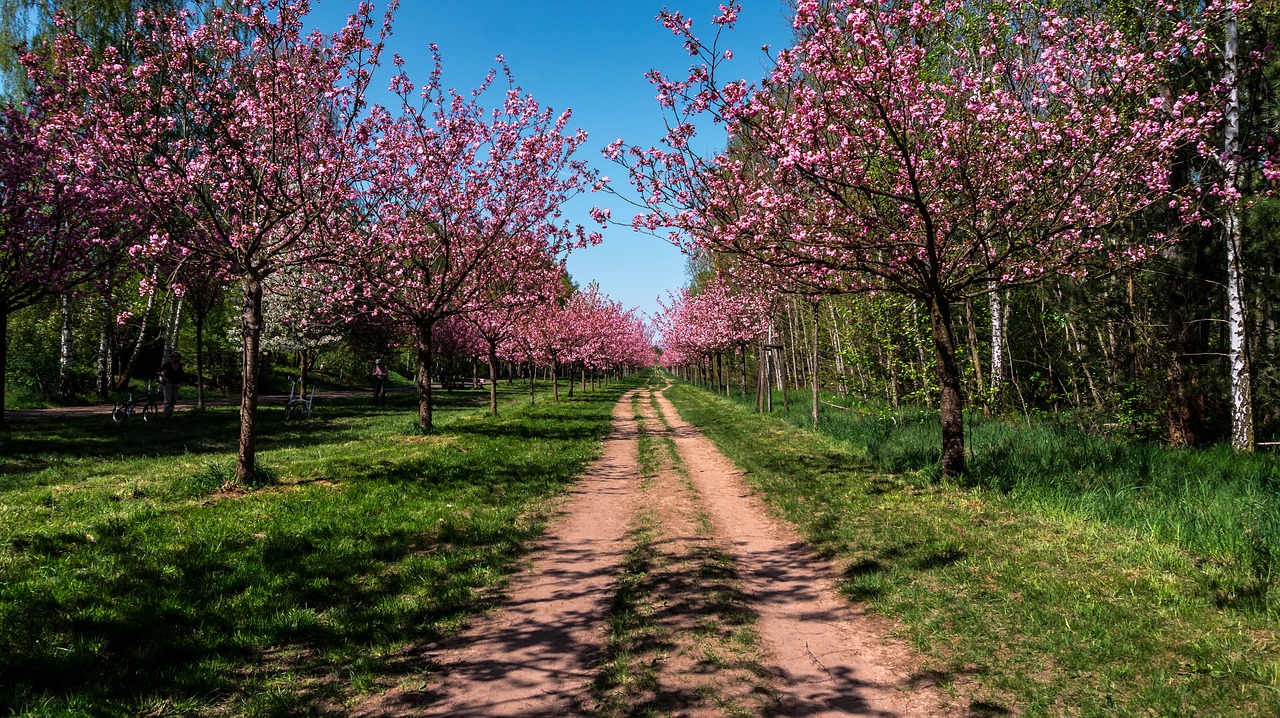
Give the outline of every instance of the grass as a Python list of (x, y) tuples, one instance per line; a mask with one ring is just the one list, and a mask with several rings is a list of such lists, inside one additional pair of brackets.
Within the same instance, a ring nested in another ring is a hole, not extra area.
[(412, 396), (392, 394), (387, 407), (370, 407), (366, 399), (318, 399), (314, 419), (285, 423), (278, 406), (263, 407), (259, 458), (275, 481), (252, 491), (230, 484), (237, 420), (232, 409), (181, 413), (169, 421), (113, 424), (106, 417), (18, 422), (0, 440), (0, 669), (0, 713), (34, 716), (232, 715), (343, 715), (354, 695), (402, 680), (393, 657), (401, 648), (454, 632), (472, 615), (491, 604), (496, 587), (541, 528), (547, 505), (596, 453), (623, 385), (528, 407), (523, 388), (502, 386), (508, 400), (499, 419), (486, 416), (487, 390), (437, 393), (438, 433), (414, 437)]
[[(1216, 542), (1193, 536), (1197, 524), (1187, 521), (1181, 534), (1153, 526), (1164, 519), (1131, 520), (1104, 510), (1088, 491), (1116, 494), (1115, 502), (1135, 504), (1128, 515), (1139, 516), (1145, 503), (1161, 507), (1184, 505), (1205, 488), (1159, 496), (1169, 481), (1150, 479), (1128, 495), (1101, 487), (1118, 485), (1100, 445), (1075, 449), (1077, 458), (1034, 443), (1048, 438), (1022, 439), (990, 429), (1010, 443), (1002, 457), (983, 459), (985, 428), (972, 428), (975, 457), (968, 485), (940, 483), (931, 475), (921, 427), (850, 422), (851, 428), (813, 432), (684, 385), (667, 392), (686, 420), (701, 427), (747, 474), (776, 510), (798, 525), (815, 548), (844, 566), (843, 592), (900, 623), (902, 633), (977, 715), (1072, 716), (1254, 716), (1280, 713), (1280, 637), (1270, 599), (1241, 595), (1242, 589), (1258, 585), (1258, 567), (1207, 548)], [(1248, 521), (1247, 508), (1222, 497), (1206, 509)], [(1208, 475), (1185, 480), (1193, 488), (1231, 484)], [(1091, 456), (1095, 464), (1088, 472), (1057, 465)], [(1152, 461), (1186, 462), (1209, 474), (1191, 455), (1160, 459), (1151, 453)], [(1118, 464), (1141, 461), (1111, 447)], [(1150, 468), (1149, 477), (1172, 470)], [(1152, 516), (1174, 513), (1160, 507)], [(1222, 462), (1211, 453), (1203, 462)], [(828, 428), (839, 422), (825, 415)]]
[[(1280, 460), (1272, 453), (1238, 454), (1223, 444), (1196, 450), (1170, 448), (1146, 441), (1124, 441), (1038, 421), (1011, 422), (966, 416), (968, 470), (961, 485), (990, 489), (1046, 513), (1059, 512), (1120, 527), (1133, 534), (1176, 545), (1198, 556), (1211, 570), (1208, 579), (1220, 604), (1267, 613), (1280, 621)], [(872, 411), (840, 412), (823, 409), (821, 433), (844, 443), (866, 466), (877, 472), (908, 476), (922, 484), (938, 483), (941, 436), (936, 412), (905, 411), (891, 420)], [(797, 398), (786, 420), (797, 426), (810, 426), (808, 399)]]

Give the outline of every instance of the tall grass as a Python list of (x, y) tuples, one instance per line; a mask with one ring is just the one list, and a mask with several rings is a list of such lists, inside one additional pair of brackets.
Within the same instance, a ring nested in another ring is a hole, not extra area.
[[(1020, 418), (1010, 420), (988, 419), (970, 414), (966, 418), (967, 472), (959, 484), (999, 492), (1023, 504), (1049, 512), (1062, 512), (1124, 528), (1137, 535), (1174, 543), (1225, 568), (1217, 589), (1224, 603), (1266, 610), (1280, 617), (1280, 594), (1275, 585), (1280, 576), (1280, 459), (1269, 453), (1240, 454), (1221, 444), (1201, 449), (1174, 449), (1151, 442), (1093, 435), (1076, 428)], [(914, 476), (920, 484), (939, 483), (941, 434), (937, 413), (915, 408), (889, 413), (873, 407), (855, 407), (849, 412), (822, 405), (818, 431), (844, 443), (873, 471)], [(789, 415), (783, 416), (780, 401), (775, 401), (775, 414), (798, 427), (811, 427), (809, 396), (799, 391), (791, 396)]]

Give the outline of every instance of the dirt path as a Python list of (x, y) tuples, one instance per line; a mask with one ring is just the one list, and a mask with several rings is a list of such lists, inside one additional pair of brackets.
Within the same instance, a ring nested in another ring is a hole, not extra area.
[[(790, 528), (775, 521), (746, 487), (738, 470), (695, 429), (684, 423), (663, 395), (644, 390), (627, 394), (614, 409), (615, 429), (605, 441), (603, 457), (590, 466), (524, 573), (514, 576), (502, 607), (444, 645), (425, 647), (403, 658), (423, 664), (426, 690), (393, 690), (358, 706), (355, 715), (369, 717), (417, 715), (482, 716), (638, 715), (719, 716), (723, 715), (913, 717), (955, 716), (942, 692), (911, 675), (912, 658), (904, 646), (884, 639), (889, 626), (852, 606), (835, 592), (835, 568), (815, 558)], [(644, 477), (636, 456), (642, 440), (646, 442)]]
[(544, 717), (585, 714), (590, 704), (587, 693), (618, 566), (621, 561), (628, 517), (634, 512), (636, 425), (630, 411), (628, 394), (614, 408), (614, 428), (604, 442), (603, 457), (592, 463), (571, 493), (562, 515), (554, 523), (535, 552), (532, 569), (513, 577), (511, 588), (501, 608), (447, 643), (426, 650), (417, 656), (427, 663), (443, 666), (443, 674), (428, 677), (433, 684), (427, 691), (395, 690), (355, 710), (356, 716), (443, 716), (475, 718), (506, 716)]
[(911, 677), (912, 658), (905, 646), (885, 640), (890, 626), (867, 615), (837, 594), (834, 567), (814, 556), (793, 529), (771, 518), (764, 506), (747, 488), (739, 471), (702, 434), (682, 420), (665, 396), (656, 398), (692, 482), (702, 496), (712, 522), (741, 573), (750, 608), (758, 614), (757, 628), (766, 646), (765, 669), (772, 674), (779, 702), (769, 713), (779, 716), (950, 716), (945, 697), (928, 682)]

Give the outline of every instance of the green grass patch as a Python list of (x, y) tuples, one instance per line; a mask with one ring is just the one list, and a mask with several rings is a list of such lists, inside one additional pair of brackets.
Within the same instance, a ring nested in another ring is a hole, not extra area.
[(437, 393), (437, 434), (410, 435), (416, 404), (410, 394), (390, 394), (387, 406), (370, 407), (367, 399), (318, 399), (313, 419), (284, 422), (282, 406), (263, 406), (258, 459), (275, 481), (247, 489), (231, 481), (238, 424), (234, 409), (179, 413), (168, 421), (112, 423), (108, 417), (17, 422), (0, 441), (0, 697), (0, 712), (34, 716), (269, 715), (341, 714), (354, 694), (400, 681), (391, 657), (404, 646), (445, 636), (492, 602), (494, 587), (541, 530), (547, 505), (599, 451), (599, 441), (611, 426), (611, 408), (627, 385), (615, 385), (555, 403), (543, 395), (529, 407), (526, 388), (502, 386), (507, 403), (498, 419), (485, 415), (486, 390)]
[(657, 609), (655, 570), (660, 559), (656, 544), (660, 529), (655, 511), (647, 510), (637, 515), (628, 534), (631, 545), (624, 557), (615, 587), (613, 601), (607, 614), (605, 643), (596, 667), (598, 672), (592, 686), (596, 701), (595, 713), (604, 718), (628, 716), (662, 715), (652, 703), (659, 689), (658, 680), (661, 665), (672, 648), (671, 637), (654, 615)]
[[(907, 456), (916, 440), (898, 438), (895, 427), (880, 425), (881, 439), (818, 434), (684, 385), (667, 392), (685, 419), (698, 426), (743, 469), (762, 495), (801, 530), (818, 550), (844, 566), (843, 592), (898, 621), (913, 646), (984, 714), (1009, 710), (1025, 716), (1254, 716), (1280, 713), (1280, 635), (1273, 615), (1238, 595), (1234, 601), (1224, 588), (1256, 585), (1257, 569), (1199, 548), (1193, 539), (1132, 526), (1081, 508), (1089, 502), (1069, 501), (1069, 482), (1055, 483), (1062, 500), (1045, 500), (1050, 494), (1017, 489), (1034, 483), (1034, 475), (1011, 485), (982, 480), (969, 485), (939, 485), (927, 474), (927, 461), (887, 468), (886, 456)], [(1030, 472), (1033, 463), (1052, 471), (1053, 458), (1013, 456), (1024, 449), (1011, 449), (1007, 458)], [(1106, 478), (1109, 468), (1099, 461), (1092, 475)], [(1155, 488), (1127, 500), (1141, 504)]]
[[(1223, 444), (1197, 450), (1172, 448), (1149, 442), (1094, 435), (1075, 427), (1034, 420), (998, 420), (969, 415), (966, 419), (967, 471), (960, 484), (999, 492), (1049, 514), (1062, 512), (1086, 519), (1105, 522), (1132, 533), (1180, 546), (1211, 566), (1207, 580), (1219, 603), (1244, 610), (1265, 612), (1280, 621), (1280, 457), (1270, 453), (1239, 454)], [(938, 484), (941, 436), (937, 413), (910, 408), (891, 414), (858, 406), (853, 413), (823, 407), (820, 432), (841, 442), (870, 469), (924, 485)], [(789, 416), (778, 416), (795, 426), (810, 426), (808, 398), (796, 396)]]

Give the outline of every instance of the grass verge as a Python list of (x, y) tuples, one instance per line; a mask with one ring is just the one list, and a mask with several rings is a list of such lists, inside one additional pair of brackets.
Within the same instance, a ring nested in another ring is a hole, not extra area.
[(1265, 613), (1223, 602), (1220, 587), (1225, 567), (1179, 543), (1093, 519), (1059, 506), (988, 487), (936, 485), (916, 472), (896, 473), (879, 470), (864, 445), (808, 431), (681, 384), (667, 393), (686, 420), (698, 426), (740, 467), (769, 503), (799, 527), (819, 551), (843, 565), (845, 595), (901, 622), (902, 632), (933, 668), (950, 678), (950, 685), (969, 699), (976, 715), (1073, 716), (1253, 716), (1280, 714), (1280, 652), (1276, 622)]
[(370, 407), (365, 398), (318, 401), (312, 420), (285, 422), (278, 407), (263, 407), (259, 461), (273, 472), (275, 481), (257, 490), (227, 490), (238, 419), (231, 408), (184, 413), (164, 422), (113, 424), (107, 417), (19, 422), (0, 441), (0, 712), (28, 716), (343, 715), (353, 695), (400, 680), (390, 659), (402, 647), (452, 633), (471, 615), (491, 604), (494, 587), (541, 530), (548, 502), (593, 458), (611, 423), (611, 408), (627, 385), (615, 385), (554, 403), (543, 396), (531, 407), (521, 386), (505, 387), (509, 400), (497, 420), (484, 414), (487, 391), (439, 393), (437, 434), (413, 436), (414, 398), (392, 394), (386, 407)]

